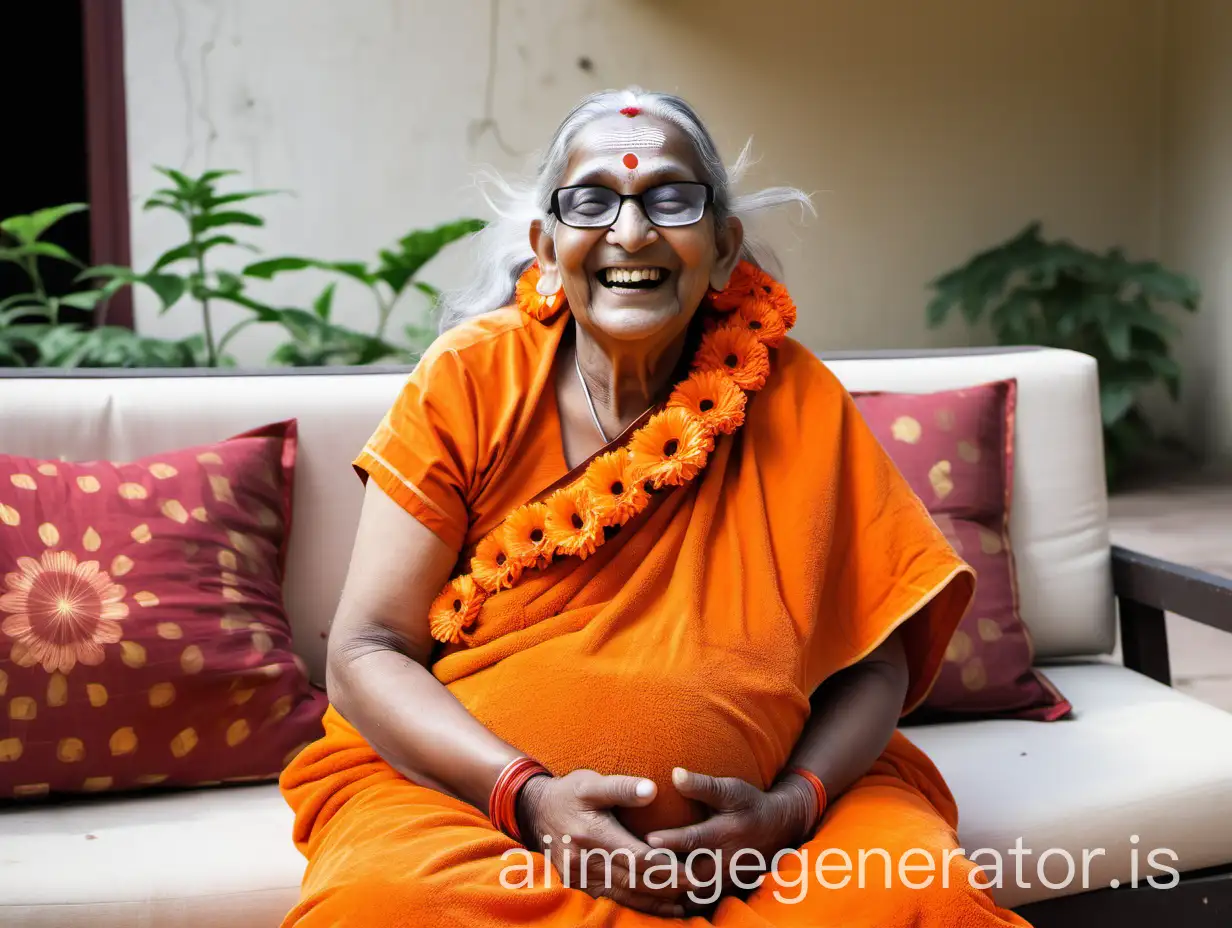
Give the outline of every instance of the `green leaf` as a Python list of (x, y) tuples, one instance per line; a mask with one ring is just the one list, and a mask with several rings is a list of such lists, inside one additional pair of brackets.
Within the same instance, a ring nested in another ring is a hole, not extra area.
[(0, 222), (0, 231), (4, 231), (25, 244), (33, 243), (48, 229), (69, 215), (88, 210), (88, 205), (83, 203), (70, 203), (37, 211), (31, 214), (10, 217)]
[(1128, 321), (1133, 327), (1153, 332), (1165, 340), (1176, 338), (1180, 336), (1180, 329), (1160, 313), (1154, 312), (1145, 296), (1139, 296), (1125, 310)]
[(198, 242), (195, 247), (192, 241), (171, 249), (162, 254), (150, 269), (151, 273), (156, 272), (170, 264), (187, 259), (196, 259), (198, 254), (203, 255), (214, 248), (224, 245), (240, 245), (235, 239), (229, 236), (219, 235)]
[(205, 172), (199, 177), (199, 184), (211, 184), (215, 181), (224, 177), (237, 175), (241, 172), (233, 169), (213, 169)]
[(218, 289), (221, 293), (228, 294), (238, 294), (244, 291), (244, 281), (242, 277), (229, 271), (219, 270), (215, 275), (218, 282)]
[(441, 291), (437, 288), (425, 282), (419, 281), (415, 281), (414, 286), (428, 297), (434, 307), (441, 297)]
[(178, 261), (195, 258), (196, 253), (194, 244), (190, 242), (167, 250), (157, 259), (150, 269), (150, 273), (155, 273), (165, 267)]
[(271, 190), (256, 190), (252, 191), (245, 191), (215, 196), (210, 196), (204, 199), (202, 203), (203, 208), (211, 210), (221, 206), (244, 201), (255, 198), (279, 194), (285, 191)]
[(74, 278), (74, 282), (81, 282), (88, 279), (103, 278), (111, 278), (127, 280), (131, 280), (138, 276), (132, 268), (115, 265), (99, 265), (85, 268)]
[(25, 294), (16, 294), (0, 300), (0, 310), (6, 309), (10, 306), (16, 305), (23, 302), (38, 305), (38, 295), (31, 293)]
[(143, 203), (143, 211), (148, 211), (159, 208), (166, 209), (179, 213), (183, 207), (180, 200), (162, 196), (152, 196)]
[(230, 225), (241, 225), (253, 227), (264, 226), (265, 222), (262, 218), (246, 212), (238, 211), (227, 211), (216, 213), (208, 213), (195, 216), (192, 221), (192, 228), (195, 235), (210, 229)]
[(155, 170), (165, 175), (174, 182), (180, 195), (191, 195), (196, 193), (198, 188), (197, 182), (178, 170), (160, 166), (155, 166)]
[(463, 219), (439, 225), (431, 229), (414, 231), (398, 240), (399, 251), (383, 250), (379, 253), (380, 260), (375, 276), (386, 283), (396, 296), (401, 293), (410, 279), (427, 263), (449, 244), (480, 231), (487, 224), (481, 219)]
[(9, 249), (0, 249), (0, 257), (8, 259), (19, 259), (25, 257), (49, 257), (75, 264), (80, 265), (79, 261), (63, 248), (50, 242), (42, 242), (36, 241)]
[(324, 321), (328, 322), (331, 316), (332, 306), (336, 288), (336, 282), (331, 282), (324, 289), (314, 302), (313, 309), (316, 315)]
[(1115, 382), (1110, 384), (1102, 385), (1100, 392), (1101, 415), (1104, 426), (1109, 426), (1121, 419), (1129, 410), (1133, 404), (1135, 396), (1135, 388), (1133, 384)]
[(948, 294), (942, 293), (932, 298), (927, 305), (926, 310), (927, 325), (931, 328), (936, 328), (943, 324), (948, 315), (952, 302)]
[(990, 325), (999, 343), (1005, 345), (1024, 344), (1038, 340), (1033, 337), (1032, 312), (1036, 297), (1031, 290), (1018, 290), (1010, 293), (990, 314)]
[(1116, 359), (1122, 361), (1128, 360), (1132, 357), (1131, 328), (1129, 322), (1123, 314), (1114, 314), (1104, 328), (1104, 336), (1110, 350)]
[(40, 303), (16, 305), (4, 310), (0, 310), (0, 328), (10, 327), (10, 323), (25, 316), (36, 315), (46, 319), (50, 318), (50, 311), (48, 307)]
[(101, 299), (107, 295), (103, 290), (93, 290), (73, 293), (60, 298), (61, 304), (74, 308), (85, 310), (93, 310)]
[(151, 289), (158, 297), (162, 305), (160, 310), (160, 314), (168, 310), (181, 299), (187, 287), (187, 279), (176, 275), (170, 274), (149, 273), (138, 278), (139, 282)]
[(1180, 401), (1180, 394), (1182, 370), (1179, 364), (1172, 358), (1164, 355), (1155, 354), (1148, 357), (1148, 362), (1157, 375), (1163, 380), (1171, 398), (1175, 402)]
[(1143, 261), (1127, 264), (1126, 273), (1148, 299), (1179, 305), (1191, 311), (1198, 309), (1200, 297), (1200, 289), (1196, 281), (1185, 275), (1169, 271), (1156, 261)]
[(320, 263), (311, 259), (292, 257), (283, 257), (256, 262), (243, 268), (242, 272), (244, 276), (268, 280), (280, 273), (318, 267)]
[(370, 287), (375, 278), (369, 274), (365, 266), (359, 262), (330, 262), (300, 257), (289, 256), (260, 261), (246, 266), (242, 272), (245, 276), (263, 279), (270, 279), (281, 273), (312, 268), (344, 274)]

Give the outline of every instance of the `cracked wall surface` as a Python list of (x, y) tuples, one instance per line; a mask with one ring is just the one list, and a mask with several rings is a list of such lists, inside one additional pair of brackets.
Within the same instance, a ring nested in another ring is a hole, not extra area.
[[(797, 336), (812, 348), (916, 347), (986, 341), (956, 324), (935, 332), (924, 327), (925, 282), (1038, 217), (1047, 230), (1101, 248), (1115, 243), (1144, 256), (1158, 248), (1158, 66), (1156, 0), (1093, 0), (1020, 4), (949, 0), (912, 4), (889, 0), (787, 0), (754, 8), (742, 0), (501, 0), (497, 70), (489, 83), (491, 0), (125, 0), (132, 192), (139, 199), (156, 185), (151, 165), (238, 168), (245, 184), (296, 191), (260, 203), (270, 225), (252, 238), (269, 251), (339, 259), (365, 258), (408, 229), (483, 211), (470, 172), (480, 162), (519, 171), (575, 101), (590, 90), (633, 83), (682, 93), (707, 117), (730, 163), (750, 135), (759, 160), (748, 179), (750, 185), (793, 184), (815, 193), (819, 217), (802, 226), (795, 210), (764, 223), (802, 308)], [(174, 227), (133, 205), (134, 259), (147, 263), (173, 240)], [(177, 309), (159, 320), (144, 301), (138, 308), (139, 325), (148, 331), (182, 332), (198, 324), (189, 311)], [(287, 281), (270, 292), (281, 302), (306, 304), (322, 281)], [(373, 319), (361, 293), (339, 291), (339, 312), (354, 325)], [(466, 273), (460, 250), (431, 270), (427, 279), (449, 286)], [(245, 360), (260, 360), (270, 347), (259, 333), (239, 342)]]

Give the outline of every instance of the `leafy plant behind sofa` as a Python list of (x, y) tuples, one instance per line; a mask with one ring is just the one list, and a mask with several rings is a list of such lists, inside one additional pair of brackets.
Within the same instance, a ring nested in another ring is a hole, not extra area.
[(1146, 449), (1156, 436), (1138, 404), (1144, 391), (1161, 382), (1175, 402), (1181, 395), (1181, 369), (1171, 354), (1170, 340), (1179, 334), (1175, 325), (1157, 308), (1157, 304), (1179, 306), (1190, 312), (1198, 310), (1200, 294), (1195, 282), (1152, 261), (1133, 261), (1118, 247), (1101, 254), (1080, 248), (1066, 240), (1045, 241), (1040, 235), (1040, 223), (1031, 223), (1020, 233), (937, 278), (929, 285), (936, 291), (925, 312), (931, 328), (943, 324), (952, 309), (959, 308), (970, 326), (986, 317), (1001, 345), (1041, 345), (1071, 349), (1093, 356), (1098, 364), (1108, 483), (1113, 485), (1124, 475), (1130, 462)]
[(309, 320), (296, 316), (295, 324), (303, 326), (305, 336), (276, 350), (273, 358), (279, 363), (294, 365), (314, 365), (326, 363), (337, 353), (365, 356), (368, 350), (392, 349), (383, 355), (395, 355), (403, 360), (415, 361), (436, 335), (433, 330), (413, 323), (405, 326), (403, 331), (410, 345), (405, 349), (393, 349), (385, 341), (393, 312), (405, 292), (412, 287), (426, 296), (433, 308), (439, 296), (437, 288), (415, 278), (419, 271), (446, 246), (482, 229), (486, 223), (476, 219), (462, 219), (427, 230), (415, 231), (399, 240), (396, 247), (381, 250), (377, 261), (371, 267), (362, 262), (331, 262), (302, 257), (282, 257), (254, 263), (244, 268), (244, 274), (251, 277), (269, 279), (284, 273), (312, 269), (323, 270), (355, 281), (367, 288), (372, 298), (377, 318), (372, 346), (329, 337), (328, 332), (336, 282), (328, 284), (314, 303), (315, 318)]
[[(87, 210), (86, 204), (70, 203), (0, 220), (0, 261), (16, 265), (26, 278), (28, 290), (0, 299), (0, 366), (103, 367), (190, 367), (194, 362), (191, 340), (171, 341), (143, 337), (126, 327), (106, 325), (106, 303), (123, 283), (112, 281), (99, 288), (58, 295), (49, 293), (40, 270), (40, 260), (62, 261), (81, 268), (82, 262), (59, 245), (42, 238), (64, 217)], [(65, 308), (96, 312), (96, 326), (90, 327), (62, 320), (61, 311)]]
[[(435, 336), (435, 330), (419, 323), (430, 318), (439, 294), (434, 286), (416, 278), (420, 270), (446, 246), (484, 227), (481, 220), (465, 219), (409, 233), (393, 247), (382, 250), (371, 269), (362, 262), (334, 262), (305, 258), (264, 259), (233, 272), (216, 266), (222, 249), (242, 249), (259, 254), (259, 248), (239, 238), (242, 230), (263, 227), (266, 221), (243, 203), (278, 192), (266, 190), (219, 190), (219, 182), (237, 172), (213, 169), (195, 177), (162, 166), (158, 170), (170, 183), (146, 199), (144, 209), (169, 211), (182, 221), (185, 240), (164, 251), (145, 272), (112, 264), (85, 268), (77, 281), (90, 281), (96, 288), (59, 296), (47, 294), (37, 267), (40, 258), (82, 263), (58, 246), (38, 240), (57, 220), (86, 208), (85, 204), (69, 204), (0, 222), (0, 258), (19, 265), (30, 280), (30, 291), (0, 301), (0, 366), (117, 367), (235, 366), (236, 361), (227, 351), (236, 335), (255, 325), (278, 325), (288, 338), (271, 353), (270, 364), (298, 366), (370, 364), (381, 360), (413, 364)], [(371, 334), (341, 325), (332, 317), (337, 282), (328, 283), (309, 309), (273, 306), (254, 295), (249, 286), (285, 272), (318, 269), (344, 275), (366, 286), (376, 306), (376, 319)], [(144, 337), (125, 327), (104, 325), (108, 300), (123, 287), (140, 285), (157, 295), (161, 314), (192, 303), (201, 318), (201, 332), (179, 340)], [(394, 343), (387, 334), (402, 293), (413, 287), (429, 301), (418, 321), (403, 325), (404, 344)], [(97, 327), (64, 323), (58, 318), (61, 305), (95, 312)], [(247, 316), (218, 332), (215, 309), (223, 303), (243, 308)]]

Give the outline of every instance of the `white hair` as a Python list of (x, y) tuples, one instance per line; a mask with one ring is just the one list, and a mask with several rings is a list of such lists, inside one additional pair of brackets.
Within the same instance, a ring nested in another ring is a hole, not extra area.
[[(473, 237), (477, 252), (473, 277), (467, 285), (444, 294), (439, 305), (439, 325), (441, 333), (470, 317), (512, 304), (517, 280), (536, 258), (528, 239), (531, 221), (540, 220), (546, 234), (552, 235), (557, 221), (549, 213), (552, 193), (562, 182), (577, 134), (594, 120), (618, 114), (625, 107), (636, 107), (644, 113), (664, 120), (678, 127), (690, 141), (703, 171), (703, 180), (714, 188), (713, 212), (717, 228), (721, 228), (732, 215), (746, 220), (752, 213), (795, 202), (816, 214), (808, 194), (791, 187), (769, 187), (748, 195), (733, 196), (731, 188), (749, 166), (751, 142), (746, 144), (731, 170), (725, 167), (713, 138), (693, 109), (680, 97), (633, 88), (598, 92), (585, 98), (563, 120), (540, 159), (533, 179), (523, 184), (509, 183), (493, 169), (480, 170), (480, 178), (499, 189), (499, 200), (483, 190), (484, 198), (498, 217)], [(740, 256), (779, 277), (777, 262), (768, 248), (750, 238), (747, 233)]]

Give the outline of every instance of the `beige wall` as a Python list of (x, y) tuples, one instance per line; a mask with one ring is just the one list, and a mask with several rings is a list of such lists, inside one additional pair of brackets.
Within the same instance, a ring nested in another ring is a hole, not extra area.
[[(798, 335), (815, 349), (960, 344), (977, 339), (959, 324), (931, 332), (923, 324), (926, 280), (1039, 218), (1049, 234), (1064, 234), (1097, 248), (1118, 243), (1144, 256), (1158, 247), (1159, 127), (1159, 19), (1156, 0), (802, 0), (753, 5), (744, 0), (503, 0), (494, 101), (501, 137), (518, 155), (505, 154), (490, 132), (471, 142), (470, 131), (483, 112), (489, 21), (487, 0), (176, 0), (125, 0), (132, 190), (137, 197), (153, 187), (151, 165), (237, 167), (253, 185), (293, 188), (298, 196), (264, 203), (271, 224), (255, 239), (268, 249), (342, 259), (364, 257), (405, 230), (479, 210), (468, 172), (479, 161), (518, 170), (573, 103), (590, 90), (634, 82), (683, 94), (701, 109), (731, 160), (750, 134), (760, 158), (749, 183), (794, 184), (815, 192), (819, 218), (802, 224), (792, 211), (768, 224), (802, 309)], [(134, 260), (146, 263), (167, 244), (170, 229), (134, 204)], [(184, 308), (158, 321), (143, 304), (138, 323), (149, 332), (172, 332), (197, 324)], [(429, 276), (447, 285), (464, 273), (460, 253)], [(368, 318), (359, 294), (348, 294), (346, 313), (356, 323)], [(257, 336), (244, 343), (244, 357), (258, 360), (269, 346)], [(270, 291), (281, 300), (303, 300), (309, 293), (287, 286)]]
[(1178, 356), (1186, 370), (1185, 420), (1191, 439), (1216, 463), (1232, 461), (1232, 213), (1229, 208), (1232, 191), (1232, 5), (1224, 0), (1176, 0), (1169, 7), (1164, 74), (1163, 140), (1162, 253), (1165, 259), (1199, 278), (1204, 288), (1204, 306), (1198, 315), (1185, 321), (1186, 334)]

